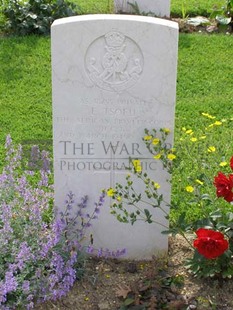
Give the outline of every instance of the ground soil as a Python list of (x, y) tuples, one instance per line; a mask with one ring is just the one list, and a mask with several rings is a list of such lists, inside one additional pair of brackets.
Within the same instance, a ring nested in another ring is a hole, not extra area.
[(50, 302), (36, 307), (37, 310), (47, 310), (54, 309), (61, 310), (65, 309), (69, 310), (113, 310), (122, 309), (141, 310), (145, 309), (152, 310), (161, 309), (178, 310), (187, 309), (185, 310), (197, 309), (202, 310), (206, 309), (225, 310), (233, 310), (233, 280), (228, 280), (223, 283), (219, 283), (216, 279), (204, 280), (197, 279), (190, 275), (184, 266), (185, 259), (192, 255), (190, 247), (182, 237), (169, 238), (169, 249), (167, 257), (154, 257), (149, 261), (143, 261), (109, 260), (90, 258), (85, 267), (86, 272), (82, 279), (76, 282), (68, 296), (57, 302)]

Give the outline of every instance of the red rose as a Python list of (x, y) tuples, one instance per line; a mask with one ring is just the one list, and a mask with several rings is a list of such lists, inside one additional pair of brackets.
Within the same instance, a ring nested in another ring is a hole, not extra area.
[(193, 244), (196, 249), (197, 247), (197, 251), (206, 258), (209, 259), (214, 259), (223, 254), (228, 248), (228, 242), (225, 238), (224, 240), (224, 236), (221, 232), (217, 232), (209, 229), (201, 228), (196, 231), (196, 233), (198, 238), (194, 240)]
[(230, 166), (233, 171), (233, 155), (230, 160)]
[(230, 174), (229, 177), (225, 176), (223, 173), (219, 172), (217, 176), (214, 179), (214, 184), (216, 187), (216, 193), (218, 197), (223, 197), (226, 201), (231, 202), (233, 201), (233, 194), (232, 190), (233, 186), (233, 174)]

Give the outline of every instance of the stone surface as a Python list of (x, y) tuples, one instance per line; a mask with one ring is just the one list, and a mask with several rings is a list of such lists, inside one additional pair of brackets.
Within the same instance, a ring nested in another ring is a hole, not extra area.
[[(53, 99), (54, 161), (55, 193), (55, 205), (61, 210), (64, 204), (65, 196), (69, 191), (73, 191), (78, 197), (88, 194), (90, 210), (94, 208), (94, 202), (98, 199), (101, 189), (112, 187), (118, 182), (123, 183), (128, 172), (129, 157), (141, 160), (144, 169), (155, 181), (160, 183), (162, 192), (169, 203), (170, 198), (170, 186), (166, 181), (168, 176), (161, 166), (151, 157), (142, 141), (144, 134), (144, 128), (171, 128), (170, 144), (173, 140), (174, 117), (176, 82), (178, 27), (176, 23), (160, 19), (149, 17), (118, 15), (94, 15), (66, 18), (55, 21), (52, 27), (52, 67)], [(119, 223), (110, 213), (110, 202), (107, 198), (99, 219), (93, 223), (94, 246), (113, 249), (127, 248), (127, 257), (136, 259), (147, 258), (159, 251), (167, 250), (167, 237), (161, 234), (161, 227), (143, 222), (138, 222), (133, 225)], [(163, 225), (168, 225), (162, 213), (152, 209), (157, 221), (162, 221)], [(142, 191), (142, 184), (135, 180), (136, 191)]]
[(132, 6), (128, 4), (130, 3), (138, 6), (141, 15), (142, 14), (147, 14), (147, 13), (155, 15), (159, 17), (169, 17), (170, 15), (170, 0), (136, 0), (138, 1), (132, 0), (114, 0), (115, 13), (116, 12), (121, 13), (119, 12), (132, 13), (136, 13)]

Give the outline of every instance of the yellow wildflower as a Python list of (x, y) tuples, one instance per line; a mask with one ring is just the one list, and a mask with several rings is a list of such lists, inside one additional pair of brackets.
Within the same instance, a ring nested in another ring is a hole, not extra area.
[(225, 161), (221, 161), (223, 162), (220, 162), (219, 166), (223, 167), (229, 164)]
[(161, 187), (159, 183), (155, 182), (153, 184), (155, 188), (155, 189), (159, 189)]
[(172, 154), (168, 154), (167, 158), (170, 160), (174, 160), (176, 157), (176, 155)]
[(152, 136), (150, 135), (146, 135), (145, 137), (144, 135), (144, 140), (147, 141), (151, 140), (152, 138)]
[(115, 193), (115, 190), (113, 188), (109, 188), (107, 191), (107, 195), (108, 197), (112, 197)]
[(142, 170), (142, 169), (141, 165), (140, 160), (134, 160), (132, 161), (135, 171), (137, 172), (141, 172)]
[(121, 196), (119, 196), (115, 199), (118, 199), (116, 200), (120, 202), (122, 200)]
[(198, 179), (196, 179), (196, 181), (198, 184), (203, 185), (204, 183)]
[(213, 146), (211, 146), (208, 148), (208, 152), (211, 153), (216, 151), (216, 148)]
[(216, 117), (209, 114), (210, 113), (204, 113), (203, 111), (202, 115), (210, 119), (215, 119)]
[(194, 187), (193, 187), (189, 185), (190, 186), (186, 186), (186, 188), (185, 188), (187, 192), (193, 193), (192, 192), (194, 191)]
[(162, 155), (163, 154), (159, 153), (154, 156), (152, 157), (155, 159), (160, 159)]
[(170, 129), (168, 128), (163, 128), (162, 130), (163, 132), (168, 134), (169, 132), (170, 134)]
[(193, 137), (190, 139), (190, 141), (195, 142), (198, 140), (197, 138)]
[(156, 138), (154, 138), (152, 142), (153, 145), (157, 145), (159, 143), (160, 139)]
[(193, 134), (193, 130), (191, 129), (190, 129), (186, 131), (186, 134), (188, 134), (192, 135)]
[(206, 135), (204, 135), (199, 138), (201, 139), (205, 139), (206, 137)]
[(214, 125), (218, 126), (222, 125), (222, 122), (220, 121), (215, 121)]

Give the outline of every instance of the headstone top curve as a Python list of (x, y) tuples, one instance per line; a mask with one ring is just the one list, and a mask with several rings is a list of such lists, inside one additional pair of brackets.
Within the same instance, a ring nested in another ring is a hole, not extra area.
[(176, 22), (165, 19), (147, 16), (126, 15), (126, 14), (122, 15), (118, 14), (91, 14), (89, 15), (75, 16), (58, 19), (54, 21), (51, 27), (53, 28), (54, 27), (66, 24), (73, 23), (91, 21), (101, 21), (99, 20), (106, 21), (110, 20), (115, 21), (121, 21), (132, 22), (132, 21), (136, 22), (140, 22), (153, 24), (173, 28), (178, 30), (178, 23)]

